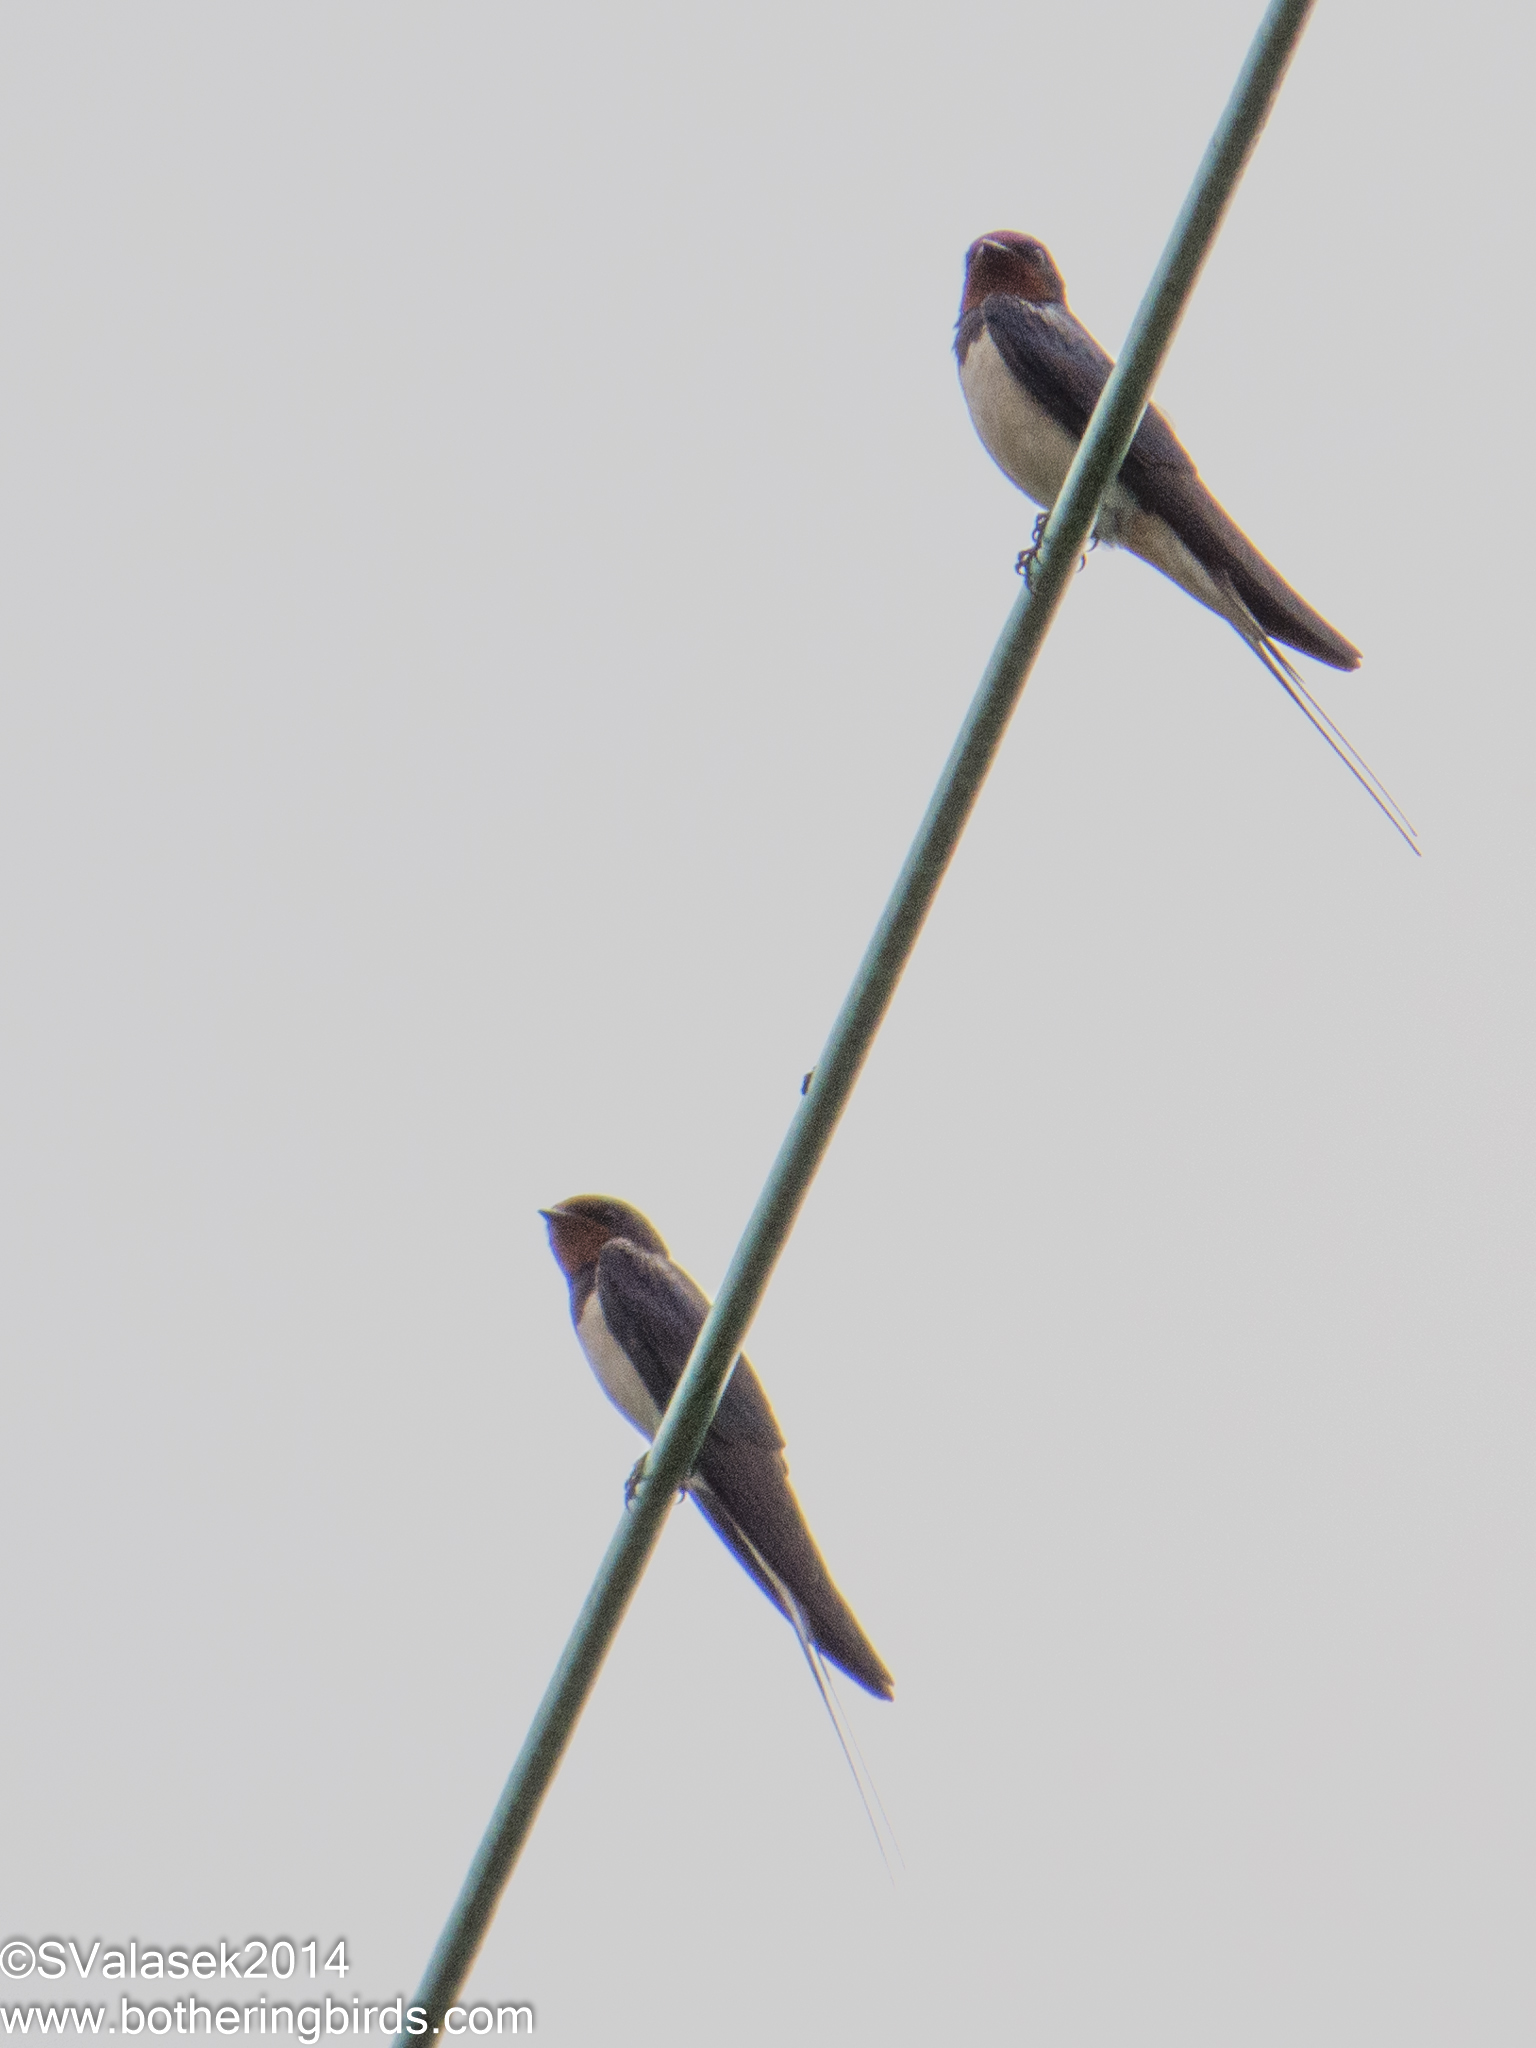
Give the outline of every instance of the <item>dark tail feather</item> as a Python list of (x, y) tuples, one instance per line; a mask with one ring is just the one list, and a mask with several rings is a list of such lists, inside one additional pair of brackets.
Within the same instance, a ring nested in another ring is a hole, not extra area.
[[(695, 1474), (688, 1487), (702, 1513), (755, 1582), (799, 1632), (802, 1624), (818, 1651), (877, 1698), (893, 1699), (895, 1682), (831, 1578), (778, 1461), (758, 1457), (732, 1459), (724, 1472), (719, 1458), (711, 1458), (712, 1472)], [(798, 1621), (786, 1598), (799, 1608)]]
[(792, 1626), (845, 1758), (892, 1883), (896, 1875), (886, 1846), (887, 1836), (899, 1862), (904, 1862), (895, 1834), (852, 1728), (838, 1701), (824, 1657), (802, 1604), (774, 1572), (707, 1484), (695, 1478), (688, 1487), (701, 1511), (745, 1569)]
[(1299, 674), (1264, 634), (1246, 636), (1254, 652), (1323, 739), (1368, 794), (1417, 856), (1421, 854), (1415, 828), (1377, 775), (1305, 687)]
[(1161, 479), (1156, 510), (1210, 573), (1233, 587), (1266, 635), (1325, 664), (1347, 672), (1359, 668), (1362, 654), (1305, 601), (1252, 545), (1192, 471), (1187, 477)]
[(831, 1675), (811, 1635), (798, 1603), (783, 1588), (778, 1603), (791, 1623), (859, 1793), (872, 1832), (893, 1885), (897, 1877), (886, 1844), (887, 1836), (898, 1860), (904, 1866), (904, 1858), (874, 1780), (832, 1684)]

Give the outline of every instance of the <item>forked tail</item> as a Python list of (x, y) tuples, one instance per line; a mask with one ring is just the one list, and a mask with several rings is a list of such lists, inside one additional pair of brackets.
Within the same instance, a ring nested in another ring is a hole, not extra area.
[(1395, 799), (1343, 733), (1305, 688), (1299, 673), (1255, 620), (1243, 637), (1262, 663), (1401, 835), (1416, 856), (1421, 854), (1416, 831)]
[(782, 1607), (793, 1628), (851, 1772), (888, 1875), (894, 1885), (897, 1875), (890, 1851), (904, 1868), (904, 1858), (872, 1775), (836, 1693), (831, 1672), (811, 1636), (798, 1602), (784, 1591)]
[(733, 1518), (724, 1513), (709, 1487), (695, 1479), (690, 1486), (696, 1501), (764, 1591), (791, 1624), (847, 1762), (884, 1863), (893, 1885), (896, 1877), (891, 1851), (899, 1864), (903, 1862), (900, 1847), (852, 1727), (834, 1689), (831, 1672), (815, 1639), (805, 1606)]

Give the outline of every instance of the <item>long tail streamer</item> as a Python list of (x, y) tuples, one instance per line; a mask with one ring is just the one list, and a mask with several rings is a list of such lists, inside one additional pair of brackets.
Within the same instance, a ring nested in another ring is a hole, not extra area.
[(1421, 855), (1415, 828), (1377, 775), (1306, 688), (1298, 672), (1256, 623), (1253, 635), (1244, 637), (1262, 663), (1401, 835), (1415, 855)]

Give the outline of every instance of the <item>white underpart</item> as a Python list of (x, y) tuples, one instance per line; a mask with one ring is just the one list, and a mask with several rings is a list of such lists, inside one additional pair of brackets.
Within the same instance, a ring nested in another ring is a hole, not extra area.
[(1268, 639), (1237, 591), (1215, 579), (1168, 524), (1158, 516), (1137, 510), (1119, 535), (1100, 537), (1126, 548), (1156, 568), (1194, 598), (1233, 625), (1245, 640), (1255, 645)]
[[(1079, 442), (1023, 388), (1008, 368), (985, 327), (970, 346), (960, 373), (963, 392), (980, 440), (999, 467), (1036, 504), (1050, 509), (1058, 495)], [(1246, 640), (1264, 637), (1237, 595), (1216, 581), (1163, 519), (1142, 510), (1129, 492), (1116, 482), (1106, 493), (1094, 531), (1103, 544), (1123, 546), (1150, 563), (1192, 596), (1235, 626)]]
[(960, 372), (963, 391), (978, 435), (997, 465), (1036, 504), (1048, 508), (1054, 504), (1078, 445), (1077, 439), (1024, 389), (1007, 366), (984, 326), (970, 347)]
[(611, 1400), (646, 1437), (653, 1439), (662, 1415), (626, 1352), (613, 1336), (602, 1313), (598, 1293), (594, 1287), (577, 1326), (577, 1336), (599, 1382)]

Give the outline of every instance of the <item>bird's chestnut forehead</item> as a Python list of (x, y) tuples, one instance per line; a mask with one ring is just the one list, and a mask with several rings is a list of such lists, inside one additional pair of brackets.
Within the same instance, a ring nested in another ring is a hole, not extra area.
[(631, 1205), (609, 1196), (583, 1195), (567, 1199), (542, 1212), (545, 1218), (554, 1255), (569, 1278), (596, 1259), (604, 1244), (614, 1237), (622, 1238), (655, 1255), (667, 1257), (667, 1246), (647, 1218)]
[(999, 252), (1006, 251), (1043, 262), (1047, 267), (1054, 268), (1052, 259), (1042, 243), (1035, 238), (1016, 231), (1002, 230), (978, 237), (970, 246), (966, 254), (966, 263), (968, 268), (981, 249), (990, 247)]
[(569, 1278), (597, 1259), (603, 1245), (616, 1233), (598, 1218), (557, 1208), (545, 1213), (551, 1247), (559, 1264)]
[(999, 231), (979, 238), (967, 249), (962, 314), (996, 291), (1039, 303), (1066, 303), (1063, 283), (1049, 252), (1039, 240), (1015, 231)]

